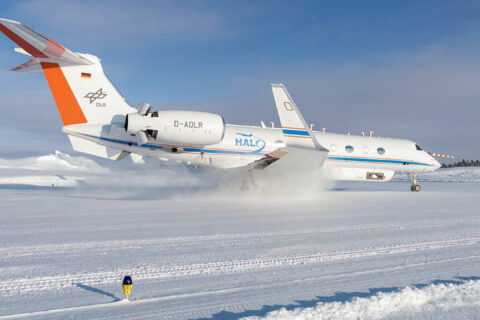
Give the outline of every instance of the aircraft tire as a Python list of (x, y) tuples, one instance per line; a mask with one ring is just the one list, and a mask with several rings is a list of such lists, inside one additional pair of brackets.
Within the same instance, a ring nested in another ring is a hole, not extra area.
[(410, 189), (411, 189), (412, 192), (419, 192), (421, 189), (420, 185), (416, 184), (417, 185), (412, 185)]

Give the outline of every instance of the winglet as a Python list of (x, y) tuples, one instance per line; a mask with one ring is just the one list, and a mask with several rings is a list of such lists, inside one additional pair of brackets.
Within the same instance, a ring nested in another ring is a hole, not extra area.
[(319, 151), (328, 152), (328, 150), (322, 146), (320, 144), (313, 134), (292, 98), (283, 84), (271, 84), (274, 97), (284, 136), (286, 140), (286, 144), (292, 146), (298, 146), (306, 148), (315, 149)]

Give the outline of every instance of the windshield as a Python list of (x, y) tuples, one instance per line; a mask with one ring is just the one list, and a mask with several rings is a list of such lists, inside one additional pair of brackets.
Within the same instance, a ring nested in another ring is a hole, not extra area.
[(423, 150), (419, 145), (415, 144), (416, 148), (416, 150), (423, 151)]

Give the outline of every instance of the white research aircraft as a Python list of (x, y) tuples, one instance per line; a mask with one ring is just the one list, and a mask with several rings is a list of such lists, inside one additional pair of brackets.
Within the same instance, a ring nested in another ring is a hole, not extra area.
[(295, 168), (301, 168), (305, 173), (321, 167), (337, 180), (374, 181), (388, 181), (398, 172), (409, 173), (412, 182), (411, 191), (421, 191), (416, 179), (416, 173), (436, 170), (441, 166), (430, 154), (424, 151), (415, 143), (407, 140), (365, 136), (356, 136), (313, 131), (307, 123), (284, 86), (280, 84), (272, 84), (272, 89), (282, 128), (247, 126), (225, 124), (223, 117), (210, 113), (191, 111), (152, 111), (147, 103), (138, 110), (130, 106), (105, 75), (98, 57), (72, 51), (16, 21), (0, 19), (0, 30), (20, 47), (14, 51), (31, 56), (31, 60), (11, 70), (29, 73), (43, 71), (45, 75), (64, 124), (62, 131), (67, 134), (75, 151), (119, 161), (129, 154), (135, 162), (144, 156), (173, 160), (195, 165), (204, 165), (222, 168), (235, 168), (242, 167), (295, 174)]

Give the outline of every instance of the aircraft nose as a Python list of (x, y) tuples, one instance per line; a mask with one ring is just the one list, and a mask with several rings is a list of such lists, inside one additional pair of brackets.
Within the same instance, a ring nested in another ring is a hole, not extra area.
[(432, 157), (432, 164), (435, 169), (437, 169), (441, 167), (441, 165), (436, 159)]

